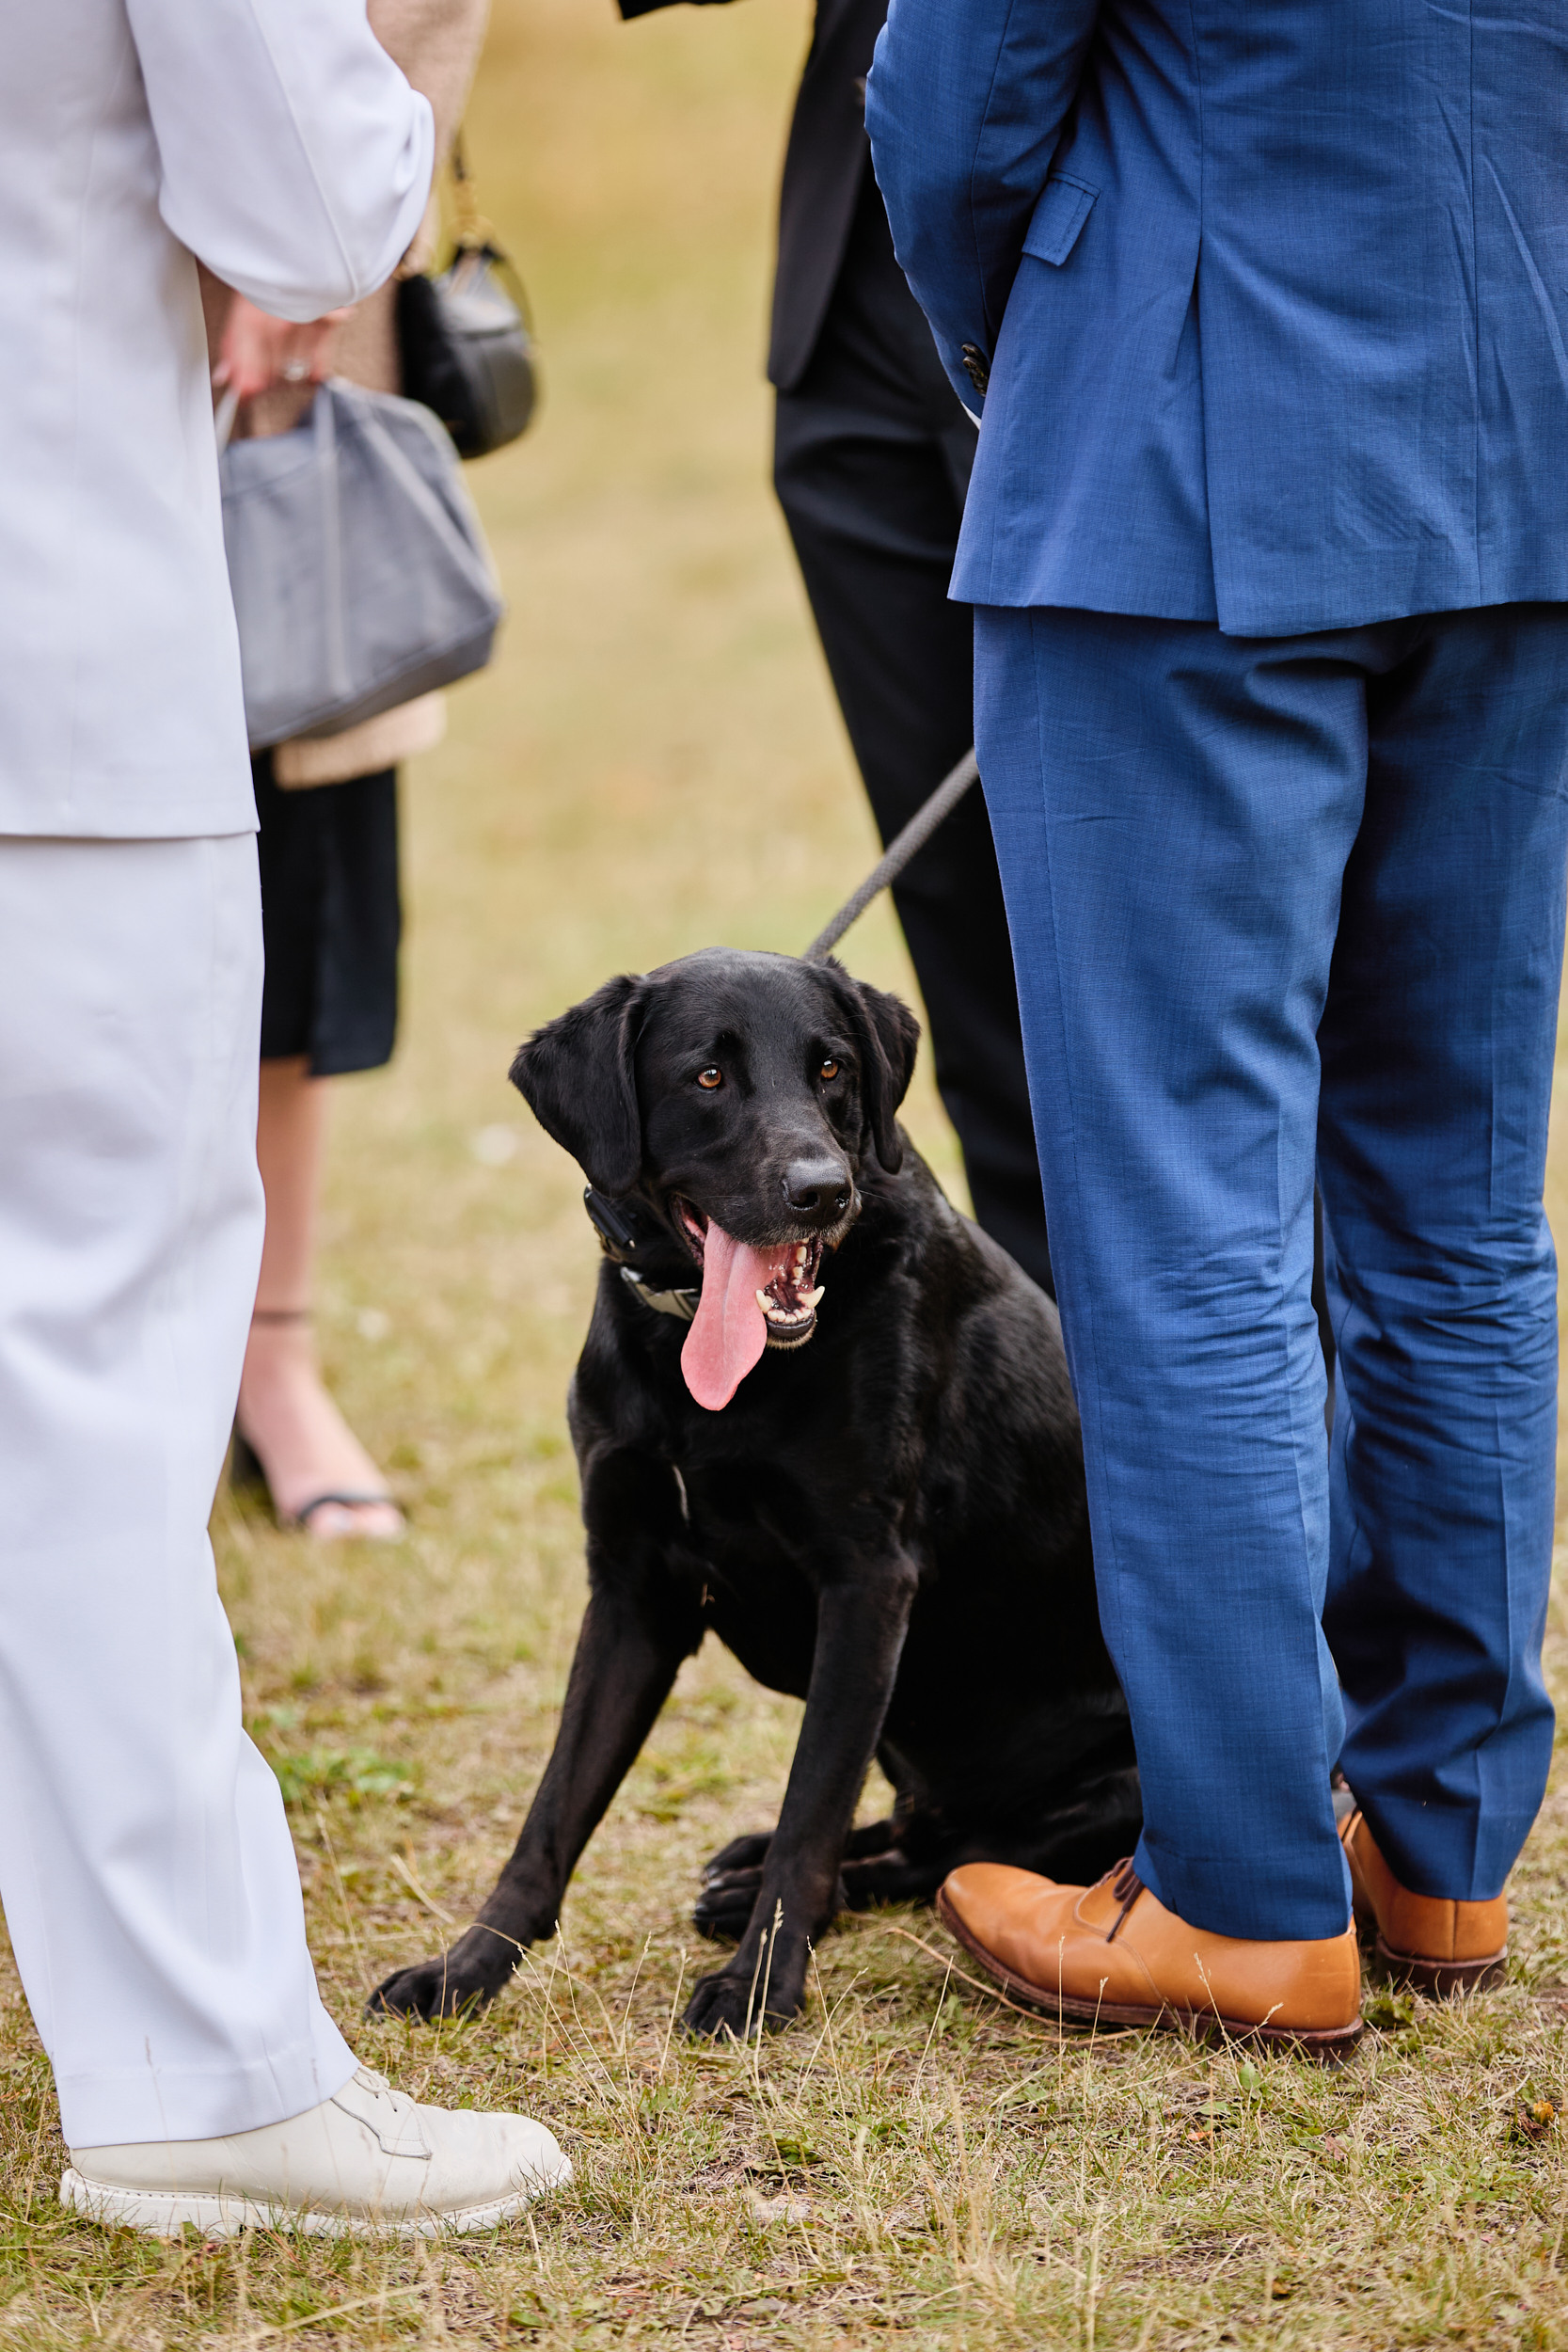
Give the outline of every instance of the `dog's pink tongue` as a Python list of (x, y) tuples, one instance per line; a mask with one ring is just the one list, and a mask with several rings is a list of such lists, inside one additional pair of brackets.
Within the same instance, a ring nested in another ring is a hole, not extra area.
[(776, 1258), (738, 1241), (709, 1221), (704, 1243), (703, 1279), (697, 1310), (682, 1349), (682, 1369), (689, 1389), (698, 1404), (714, 1412), (728, 1405), (740, 1382), (758, 1361), (767, 1345), (767, 1323), (755, 1295), (774, 1276)]

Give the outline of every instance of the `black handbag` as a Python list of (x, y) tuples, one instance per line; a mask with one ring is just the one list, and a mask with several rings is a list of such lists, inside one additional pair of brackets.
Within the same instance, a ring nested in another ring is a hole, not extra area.
[(452, 165), (459, 217), (453, 260), (440, 274), (412, 277), (399, 283), (397, 318), (404, 395), (430, 408), (446, 428), (462, 458), (484, 456), (519, 437), (531, 421), (538, 397), (538, 372), (526, 296), (510, 262), (479, 217), (460, 140), (453, 147)]

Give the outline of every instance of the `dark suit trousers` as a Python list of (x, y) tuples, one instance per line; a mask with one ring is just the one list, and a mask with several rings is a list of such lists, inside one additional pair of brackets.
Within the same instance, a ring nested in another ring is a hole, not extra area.
[[(970, 746), (974, 728), (972, 612), (946, 597), (976, 434), (943, 375), (927, 327), (896, 265), (879, 197), (867, 168), (846, 257), (814, 356), (798, 386), (777, 397), (775, 479), (847, 727), (884, 843), (894, 835)], [(937, 1085), (959, 1141), (977, 1221), (1048, 1291), (1052, 1278), (1006, 917), (984, 799), (974, 790), (909, 867), (893, 893), (927, 1007)]]

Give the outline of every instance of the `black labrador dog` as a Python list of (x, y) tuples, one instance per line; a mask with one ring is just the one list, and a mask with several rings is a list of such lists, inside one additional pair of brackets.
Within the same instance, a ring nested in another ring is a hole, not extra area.
[[(525, 1043), (511, 1073), (543, 1125), (581, 1165), (607, 1257), (568, 1410), (581, 1479), (590, 1592), (556, 1743), (512, 1857), (476, 1922), (444, 1956), (393, 1974), (371, 2006), (433, 2017), (490, 1999), (508, 1982), (522, 1948), (553, 1933), (573, 1867), (640, 1749), (686, 1658), (712, 1629), (760, 1683), (806, 1701), (799, 1742), (776, 1828), (735, 1840), (708, 1865), (695, 1924), (738, 1948), (693, 1989), (685, 2024), (707, 2034), (759, 2024), (800, 2010), (811, 1946), (842, 1908), (931, 1897), (950, 1867), (979, 1857), (1086, 1880), (1132, 1850), (1142, 1819), (1129, 1715), (1098, 1622), (1078, 1424), (1054, 1307), (994, 1243), (953, 1209), (895, 1121), (915, 1061), (919, 1025), (905, 1006), (830, 962), (710, 949), (641, 977), (617, 977)], [(896, 1793), (889, 1820), (850, 1831), (874, 1755)]]

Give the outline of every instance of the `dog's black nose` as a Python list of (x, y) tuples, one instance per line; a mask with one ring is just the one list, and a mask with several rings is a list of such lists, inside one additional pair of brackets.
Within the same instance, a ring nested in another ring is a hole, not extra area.
[(843, 1163), (824, 1155), (792, 1161), (784, 1171), (783, 1186), (788, 1208), (799, 1216), (816, 1218), (826, 1224), (842, 1215), (849, 1203), (850, 1179)]

